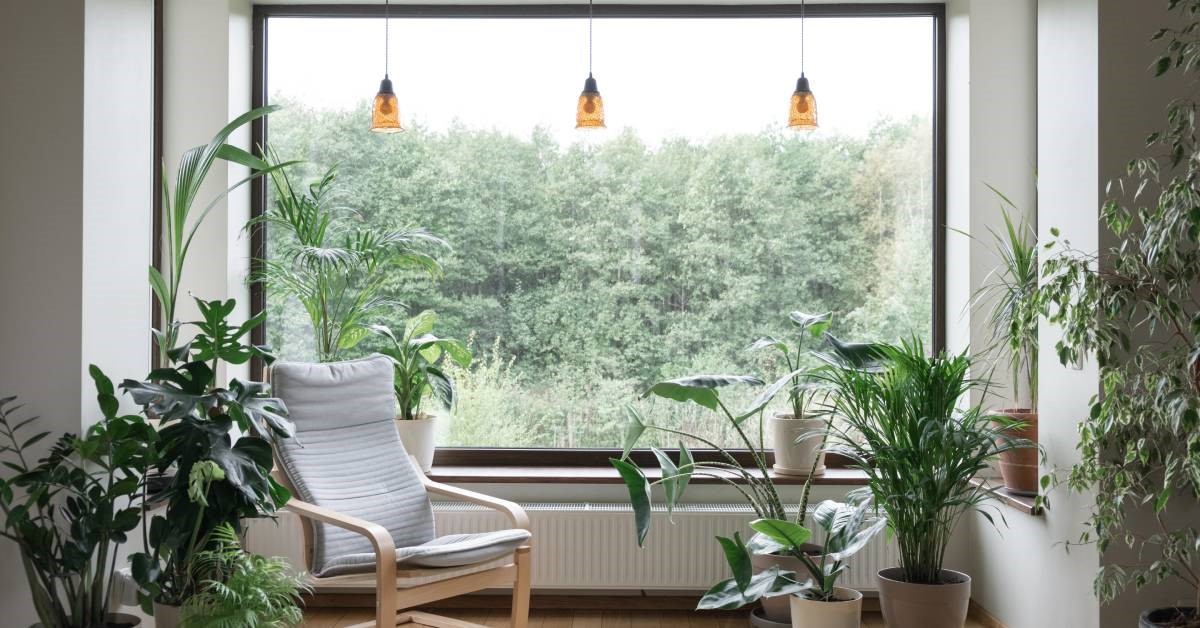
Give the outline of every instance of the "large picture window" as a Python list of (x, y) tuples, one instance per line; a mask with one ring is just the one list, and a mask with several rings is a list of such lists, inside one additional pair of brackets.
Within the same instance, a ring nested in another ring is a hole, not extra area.
[[(370, 102), (384, 70), (383, 7), (258, 7), (260, 100), (281, 106), (259, 138), (285, 159), (304, 159), (297, 176), (313, 178), (337, 164), (337, 200), (367, 223), (395, 227), (424, 226), (450, 243), (440, 280), (397, 272), (385, 290), (406, 305), (377, 322), (397, 326), (418, 310), (436, 310), (440, 333), (469, 341), (476, 360), (469, 368), (449, 367), (458, 388), (457, 408), (442, 420), (438, 443), (455, 448), (619, 448), (626, 405), (655, 381), (697, 373), (746, 373), (772, 380), (783, 372), (773, 356), (746, 350), (757, 337), (790, 335), (788, 311), (832, 312), (836, 334), (854, 341), (918, 337), (932, 347), (941, 343), (937, 228), (942, 223), (939, 7), (930, 5), (824, 5), (807, 9), (805, 68), (817, 98), (820, 129), (807, 135), (786, 130), (788, 100), (800, 71), (798, 7), (596, 6), (594, 70), (606, 106), (607, 131), (575, 131), (575, 104), (588, 68), (586, 7), (392, 7), (390, 72), (407, 133), (383, 136), (368, 132)], [(286, 360), (313, 359), (313, 335), (301, 306), (267, 290), (258, 301), (267, 309), (266, 341)], [(734, 447), (737, 441), (697, 405), (651, 404), (643, 410), (658, 423), (678, 425)], [(756, 392), (729, 391), (734, 406)], [(262, 235), (269, 258), (274, 235)]]

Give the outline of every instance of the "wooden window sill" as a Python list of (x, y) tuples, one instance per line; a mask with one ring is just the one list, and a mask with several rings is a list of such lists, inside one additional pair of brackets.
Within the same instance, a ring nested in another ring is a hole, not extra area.
[[(614, 468), (610, 466), (483, 466), (435, 465), (429, 475), (435, 481), (454, 484), (512, 484), (516, 483), (535, 484), (621, 484), (622, 480)], [(861, 471), (847, 468), (828, 468), (824, 474), (814, 479), (813, 485), (864, 485), (867, 477)], [(771, 471), (772, 481), (778, 485), (803, 485), (806, 478), (777, 474)], [(710, 477), (693, 476), (691, 484), (717, 484), (721, 481)], [(646, 468), (647, 477), (652, 481), (662, 478), (660, 470)]]
[(972, 485), (994, 487), (996, 499), (1008, 507), (1031, 516), (1043, 516), (1043, 510), (1035, 504), (1036, 497), (1017, 495), (1010, 492), (994, 479), (986, 478), (978, 478), (971, 480)]

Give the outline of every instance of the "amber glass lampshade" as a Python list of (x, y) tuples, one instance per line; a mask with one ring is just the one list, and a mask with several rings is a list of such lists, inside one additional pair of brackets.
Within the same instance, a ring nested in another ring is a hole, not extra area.
[(381, 82), (379, 91), (375, 97), (373, 105), (371, 126), (370, 131), (378, 133), (398, 133), (403, 131), (399, 118), (399, 112), (397, 98), (393, 90), (392, 82), (386, 76)]
[(798, 131), (809, 131), (814, 130), (818, 127), (817, 118), (817, 108), (815, 98), (810, 88), (808, 79), (803, 75), (798, 79), (796, 89), (792, 95), (790, 105), (788, 127)]
[(596, 81), (590, 74), (585, 82), (585, 86), (579, 98), (577, 108), (577, 129), (605, 129), (603, 101), (597, 87)]

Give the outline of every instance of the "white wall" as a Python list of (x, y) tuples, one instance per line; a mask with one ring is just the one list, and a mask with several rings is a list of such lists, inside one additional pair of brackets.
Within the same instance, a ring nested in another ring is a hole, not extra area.
[[(204, 144), (231, 120), (250, 109), (251, 9), (250, 0), (166, 0), (164, 11), (164, 152), (168, 172), (173, 180), (180, 155), (193, 146)], [(232, 319), (239, 322), (249, 315), (249, 291), (245, 284), (250, 246), (242, 229), (249, 216), (249, 185), (217, 203), (196, 236), (182, 279), (180, 320), (191, 320), (196, 311), (189, 294), (206, 300), (236, 298), (239, 308)], [(206, 204), (249, 173), (243, 168), (218, 161), (198, 194), (194, 211), (198, 213)], [(231, 143), (249, 149), (249, 124), (229, 139)], [(249, 368), (220, 366), (219, 379), (246, 375)]]
[[(151, 0), (76, 0), (70, 1), (10, 0), (0, 5), (0, 136), (0, 290), (5, 299), (0, 314), (0, 395), (20, 394), (29, 414), (41, 415), (41, 428), (57, 433), (82, 431), (97, 415), (86, 363), (97, 362), (115, 379), (143, 376), (149, 367), (149, 304), (145, 278), (149, 255), (151, 172)], [(28, 588), (11, 543), (0, 540), (0, 606), (5, 612), (4, 625), (27, 625), (34, 621)]]

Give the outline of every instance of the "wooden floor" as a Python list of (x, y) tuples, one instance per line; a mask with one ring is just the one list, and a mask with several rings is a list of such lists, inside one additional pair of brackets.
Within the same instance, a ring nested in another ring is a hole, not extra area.
[[(746, 616), (739, 614), (712, 615), (687, 611), (582, 611), (535, 609), (530, 614), (529, 628), (742, 628), (749, 625)], [(369, 609), (313, 608), (306, 612), (306, 628), (338, 628), (373, 619), (373, 612)], [(447, 609), (434, 611), (442, 615), (495, 628), (507, 628), (510, 624), (509, 612), (505, 610), (465, 609)], [(878, 612), (868, 612), (863, 615), (862, 628), (886, 628), (882, 618)], [(983, 628), (983, 624), (969, 618), (965, 628)]]

